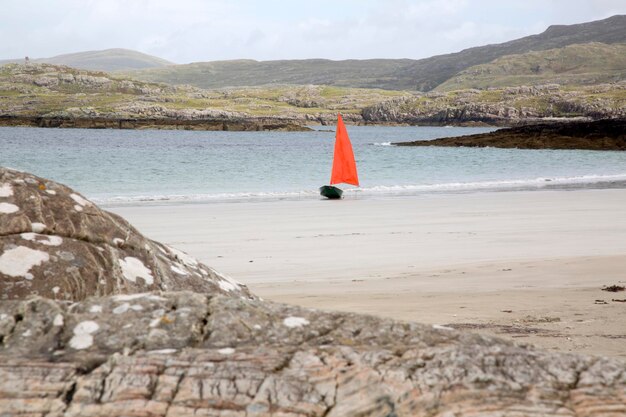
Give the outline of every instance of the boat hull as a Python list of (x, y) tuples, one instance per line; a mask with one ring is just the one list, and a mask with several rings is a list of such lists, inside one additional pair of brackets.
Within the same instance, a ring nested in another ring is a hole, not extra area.
[(342, 197), (343, 191), (340, 189), (336, 187), (328, 185), (327, 185), (320, 187), (319, 191), (322, 196), (327, 198), (330, 199), (341, 199)]

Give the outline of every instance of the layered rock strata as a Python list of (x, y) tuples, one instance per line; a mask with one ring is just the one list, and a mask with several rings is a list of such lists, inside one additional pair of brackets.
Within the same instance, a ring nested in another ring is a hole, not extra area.
[(623, 416), (626, 411), (626, 365), (618, 360), (541, 352), (493, 338), (443, 328), (397, 322), (358, 315), (323, 312), (241, 298), (176, 292), (121, 295), (90, 299), (73, 304), (39, 298), (22, 301), (7, 301), (0, 303), (0, 356), (0, 409), (5, 415), (124, 416), (132, 415), (171, 416), (477, 416)]

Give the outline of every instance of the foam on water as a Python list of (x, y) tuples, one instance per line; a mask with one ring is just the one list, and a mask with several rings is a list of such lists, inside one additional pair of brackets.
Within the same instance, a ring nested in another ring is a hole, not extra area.
[[(382, 193), (426, 192), (447, 191), (464, 191), (513, 190), (522, 189), (526, 190), (543, 188), (563, 188), (566, 186), (573, 186), (580, 185), (580, 188), (586, 188), (590, 185), (612, 183), (619, 183), (626, 182), (626, 173), (617, 175), (592, 175), (571, 177), (541, 178), (508, 180), (473, 182), (457, 182), (437, 184), (404, 185), (386, 186), (376, 186), (368, 188), (363, 188), (359, 190), (363, 192)], [(347, 190), (348, 193), (357, 190)]]
[[(415, 195), (435, 193), (452, 193), (482, 191), (526, 191), (542, 189), (573, 189), (617, 187), (626, 188), (626, 173), (617, 175), (594, 175), (571, 177), (541, 178), (475, 182), (457, 182), (434, 184), (384, 185), (364, 187), (350, 187), (344, 190), (344, 195), (364, 197), (403, 195)], [(92, 199), (97, 203), (107, 205), (166, 202), (178, 203), (197, 202), (237, 201), (315, 199), (320, 198), (319, 191), (314, 189), (291, 192), (257, 192), (206, 194), (172, 195), (119, 196), (98, 198)]]

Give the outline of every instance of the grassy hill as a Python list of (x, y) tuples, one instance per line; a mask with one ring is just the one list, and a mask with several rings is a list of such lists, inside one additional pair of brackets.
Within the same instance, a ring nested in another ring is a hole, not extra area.
[(399, 80), (395, 74), (415, 61), (405, 59), (395, 60), (383, 59), (334, 61), (325, 59), (307, 59), (303, 60), (281, 60), (271, 61), (237, 60), (205, 62), (171, 66), (164, 68), (127, 72), (126, 76), (146, 81), (173, 84), (187, 84), (202, 88), (214, 88), (271, 85), (281, 84), (300, 85), (331, 85), (361, 88), (400, 89), (413, 85), (409, 76)]
[(454, 124), (482, 122), (496, 124), (510, 124), (549, 117), (589, 117), (593, 118), (626, 117), (626, 83), (602, 84), (577, 88), (567, 88), (551, 85), (540, 87), (508, 87), (499, 89), (481, 90), (472, 89), (448, 92), (432, 92), (424, 94), (404, 91), (325, 86), (275, 86), (230, 88), (207, 90), (189, 86), (175, 86), (138, 81), (107, 73), (78, 70), (73, 68), (43, 64), (11, 65), (0, 66), (0, 120), (15, 117), (40, 117), (70, 119), (108, 118), (113, 119), (137, 119), (206, 120), (218, 118), (261, 118), (288, 119), (295, 123), (306, 124), (335, 121), (337, 112), (341, 112), (347, 121), (355, 123), (407, 123)]
[(0, 116), (5, 115), (64, 117), (131, 117), (209, 118), (219, 116), (254, 117), (279, 117), (297, 120), (315, 119), (321, 114), (333, 119), (340, 111), (348, 118), (359, 118), (362, 108), (406, 94), (402, 92), (373, 89), (361, 89), (326, 86), (287, 86), (255, 87), (206, 90), (188, 86), (174, 86), (133, 80), (109, 73), (80, 70), (74, 68), (44, 64), (9, 64), (0, 67)]
[(415, 74), (415, 86), (417, 90), (428, 91), (441, 84), (459, 72), (472, 66), (487, 63), (503, 56), (559, 48), (574, 44), (593, 42), (599, 42), (608, 44), (619, 43), (626, 43), (626, 15), (617, 15), (607, 19), (574, 25), (553, 25), (542, 33), (499, 44), (470, 48), (457, 53), (442, 55), (421, 60), (406, 69), (407, 72)]
[[(74, 68), (81, 69), (99, 71), (122, 71), (153, 68), (168, 66), (174, 64), (166, 60), (139, 52), (126, 49), (116, 48), (106, 50), (82, 52), (60, 55), (49, 58), (31, 59), (31, 62), (70, 66)], [(8, 60), (0, 61), (0, 65), (8, 63), (24, 62), (23, 59)]]
[(500, 87), (557, 83), (564, 85), (588, 85), (618, 81), (626, 79), (626, 44), (616, 44), (610, 45), (595, 42), (591, 43), (571, 45), (561, 48), (530, 52), (522, 54), (504, 56), (486, 64), (474, 66), (462, 71), (438, 86), (435, 91), (450, 91), (471, 88), (483, 89), (493, 87)]
[(581, 43), (598, 42), (607, 44), (626, 43), (626, 15), (617, 15), (607, 19), (581, 24), (551, 26), (542, 33), (499, 44), (489, 45), (467, 49), (460, 52), (418, 60), (392, 60), (388, 59), (335, 61), (318, 59), (302, 60), (267, 61), (240, 60), (197, 63), (136, 71), (126, 74), (134, 78), (152, 82), (162, 82), (172, 84), (188, 84), (202, 88), (216, 88), (232, 86), (255, 86), (277, 84), (311, 84), (366, 88), (378, 88), (392, 90), (407, 90), (430, 91), (460, 72), (474, 66), (487, 63), (504, 56), (553, 49)]

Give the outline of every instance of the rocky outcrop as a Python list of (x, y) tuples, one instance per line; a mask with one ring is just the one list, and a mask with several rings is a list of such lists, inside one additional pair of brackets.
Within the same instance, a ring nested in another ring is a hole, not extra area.
[(220, 117), (201, 119), (179, 119), (163, 117), (155, 118), (150, 117), (128, 118), (115, 118), (84, 115), (77, 117), (63, 113), (59, 115), (43, 116), (0, 116), (0, 126), (21, 126), (55, 128), (115, 129), (148, 129), (181, 130), (224, 131), (308, 131), (312, 129), (289, 120), (274, 118), (226, 118)]
[(176, 92), (176, 87), (149, 85), (145, 83), (126, 80), (119, 80), (104, 72), (92, 71), (83, 71), (73, 68), (55, 65), (30, 63), (26, 65), (18, 65), (14, 64), (8, 65), (3, 68), (7, 73), (7, 81), (16, 84), (32, 85), (42, 87), (67, 87), (81, 91), (104, 90), (112, 92), (117, 91), (127, 93), (160, 94)]
[[(353, 314), (327, 312), (267, 302), (251, 296), (243, 286), (225, 278), (186, 255), (144, 238), (121, 218), (102, 211), (79, 194), (59, 184), (24, 173), (2, 169), (0, 179), (0, 289), (16, 296), (0, 301), (0, 416), (280, 416), (284, 417), (381, 416), (590, 416), (617, 417), (626, 414), (626, 363), (620, 360), (538, 351), (531, 347), (441, 326), (429, 326)], [(108, 287), (92, 283), (96, 271)], [(76, 292), (67, 278), (89, 290)]]
[(24, 299), (33, 294), (59, 300), (80, 300), (94, 295), (127, 294), (156, 290), (189, 290), (206, 293), (227, 293), (239, 296), (252, 297), (246, 288), (206, 266), (184, 253), (146, 238), (120, 216), (102, 210), (78, 193), (58, 183), (21, 172), (0, 168), (0, 299)]
[(622, 416), (626, 411), (626, 363), (617, 360), (542, 352), (488, 337), (447, 329), (342, 313), (328, 313), (246, 299), (188, 293), (150, 293), (89, 299), (72, 305), (41, 298), (0, 303), (0, 409), (3, 415), (125, 416), (130, 415), (173, 416), (465, 416)]
[[(275, 116), (259, 117), (242, 112), (210, 107), (200, 108), (186, 108), (180, 104), (202, 98), (217, 97), (217, 94), (187, 86), (172, 86), (144, 83), (133, 80), (118, 79), (104, 72), (83, 71), (71, 68), (44, 64), (12, 65), (2, 66), (0, 73), (0, 97), (3, 90), (17, 93), (0, 99), (0, 126), (61, 127), (65, 128), (154, 129), (211, 130), (254, 131), (272, 130), (287, 131), (305, 131), (311, 130), (303, 125), (305, 119)], [(42, 101), (48, 100), (49, 95), (65, 97), (63, 100), (53, 100), (42, 106)]]
[(206, 90), (186, 85), (165, 85), (117, 78), (102, 72), (83, 71), (72, 68), (41, 64), (11, 65), (0, 66), (0, 125), (13, 126), (104, 128), (136, 128), (214, 130), (306, 130), (309, 123), (335, 124), (337, 112), (341, 112), (346, 122), (355, 124), (512, 125), (539, 121), (546, 118), (566, 118), (583, 117), (591, 119), (626, 117), (626, 106), (623, 93), (626, 83), (619, 81), (611, 83), (571, 87), (552, 84), (464, 90), (445, 92), (395, 92), (367, 89), (348, 89), (322, 85), (255, 87), (235, 89)]
[(366, 123), (379, 123), (432, 124), (439, 125), (443, 124), (458, 125), (477, 123), (506, 126), (529, 123), (536, 123), (548, 118), (565, 118), (582, 117), (590, 119), (617, 118), (626, 117), (626, 105), (624, 101), (605, 94), (608, 90), (615, 92), (626, 89), (626, 84), (622, 83), (596, 85), (584, 91), (574, 91), (562, 90), (558, 85), (552, 84), (533, 86), (510, 87), (501, 89), (483, 90), (470, 89), (446, 93), (435, 92), (395, 98), (366, 107), (361, 112), (363, 119)]
[(498, 130), (488, 133), (423, 141), (404, 142), (394, 144), (400, 146), (433, 146), (456, 147), (485, 147), (531, 149), (575, 149), (598, 150), (609, 150), (626, 151), (626, 119), (617, 119), (615, 120), (602, 120), (593, 122), (581, 121), (576, 122), (530, 125)]

